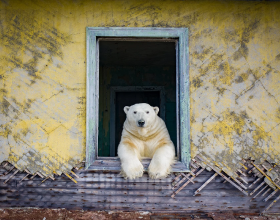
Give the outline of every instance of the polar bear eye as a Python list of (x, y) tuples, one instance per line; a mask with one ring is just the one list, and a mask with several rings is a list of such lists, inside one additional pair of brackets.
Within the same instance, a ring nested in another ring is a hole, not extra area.
[(149, 114), (149, 111), (145, 112), (148, 114)]
[(134, 114), (138, 113), (136, 112), (138, 111), (134, 111)]

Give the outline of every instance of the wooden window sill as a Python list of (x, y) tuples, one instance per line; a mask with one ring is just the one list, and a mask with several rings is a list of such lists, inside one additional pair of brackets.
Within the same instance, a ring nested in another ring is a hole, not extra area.
[[(94, 161), (94, 163), (89, 166), (88, 169), (88, 170), (103, 171), (121, 171), (121, 163), (119, 159), (120, 158), (115, 158), (109, 159), (105, 158), (103, 159), (99, 159)], [(182, 162), (178, 161), (176, 161), (174, 165), (173, 163), (172, 170), (172, 172), (190, 172), (190, 171)], [(146, 171), (147, 171), (150, 163), (150, 159), (144, 159), (140, 162), (143, 164), (145, 172)]]

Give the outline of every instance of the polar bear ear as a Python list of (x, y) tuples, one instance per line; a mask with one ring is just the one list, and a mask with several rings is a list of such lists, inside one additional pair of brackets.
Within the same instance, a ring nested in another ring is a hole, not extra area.
[(153, 107), (154, 110), (157, 115), (159, 111), (159, 108), (157, 107)]
[(124, 112), (127, 114), (130, 108), (129, 106), (125, 106), (124, 108)]

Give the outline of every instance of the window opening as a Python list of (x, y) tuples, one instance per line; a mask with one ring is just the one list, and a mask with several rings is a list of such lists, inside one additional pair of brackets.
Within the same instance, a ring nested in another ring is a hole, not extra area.
[[(99, 170), (120, 170), (120, 164), (116, 155), (116, 147), (119, 141), (122, 123), (125, 117), (121, 114), (124, 103), (130, 103), (133, 98), (128, 96), (134, 95), (135, 102), (147, 102), (160, 107), (160, 115), (165, 121), (172, 140), (177, 148), (177, 161), (173, 167), (173, 172), (189, 172), (190, 150), (189, 100), (188, 47), (188, 28), (93, 28), (91, 27), (87, 29), (87, 92), (86, 147), (86, 169)], [(115, 104), (117, 99), (118, 104)]]
[(175, 147), (177, 142), (176, 129), (176, 60), (175, 41), (171, 42), (141, 41), (141, 38), (136, 41), (125, 41), (125, 39), (118, 39), (121, 41), (110, 41), (110, 38), (105, 41), (99, 40), (99, 74), (100, 78), (99, 85), (99, 125), (98, 148), (98, 157), (113, 157), (117, 156), (117, 149), (121, 136), (124, 121), (126, 116), (122, 108), (138, 103), (147, 103), (153, 106), (158, 106), (160, 109), (159, 116), (165, 121)]

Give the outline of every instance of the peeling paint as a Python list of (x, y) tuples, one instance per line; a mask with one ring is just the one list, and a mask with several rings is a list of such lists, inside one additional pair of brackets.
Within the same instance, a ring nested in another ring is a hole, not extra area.
[(85, 159), (85, 59), (85, 29), (89, 26), (162, 27), (189, 27), (190, 64), (191, 132), (191, 151), (192, 157), (199, 153), (203, 154), (206, 158), (221, 167), (229, 174), (234, 175), (234, 171), (241, 166), (238, 162), (243, 158), (252, 158), (257, 163), (267, 160), (272, 163), (280, 163), (280, 139), (279, 129), (280, 119), (280, 27), (279, 2), (271, 2), (231, 1), (227, 2), (209, 1), (98, 1), (27, 1), (1, 1), (0, 6), (0, 79), (0, 140), (1, 146), (0, 161), (7, 160), (20, 169), (30, 168), (30, 172), (40, 171), (45, 175), (70, 171), (73, 166)]

